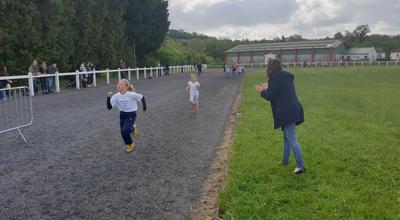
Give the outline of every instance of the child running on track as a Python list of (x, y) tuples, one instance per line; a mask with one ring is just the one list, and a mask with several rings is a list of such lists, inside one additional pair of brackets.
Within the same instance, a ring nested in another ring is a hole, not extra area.
[(191, 79), (188, 83), (186, 90), (189, 90), (190, 92), (190, 101), (192, 105), (192, 112), (194, 112), (198, 113), (199, 111), (198, 103), (199, 101), (199, 87), (200, 85), (195, 74), (191, 74)]
[(129, 81), (125, 79), (121, 79), (117, 85), (118, 93), (114, 94), (114, 96), (112, 92), (108, 92), (107, 97), (107, 107), (110, 111), (113, 107), (117, 107), (120, 111), (120, 121), (121, 135), (124, 141), (127, 146), (126, 152), (129, 153), (133, 151), (135, 147), (133, 141), (132, 136), (131, 136), (134, 132), (134, 128), (133, 126), (135, 122), (136, 116), (136, 112), (138, 108), (136, 103), (141, 100), (143, 107), (143, 111), (147, 110), (145, 99), (143, 95), (133, 92), (128, 91), (131, 87)]

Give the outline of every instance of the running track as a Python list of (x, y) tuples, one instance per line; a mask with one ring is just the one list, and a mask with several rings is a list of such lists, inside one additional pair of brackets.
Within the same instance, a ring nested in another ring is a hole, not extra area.
[(199, 79), (200, 85), (200, 114), (192, 113), (188, 94), (185, 89), (190, 74), (168, 76), (147, 80), (134, 81), (137, 91), (145, 95), (149, 107), (146, 113), (139, 112), (137, 122), (140, 136), (137, 141), (136, 151), (130, 154), (125, 153), (125, 146), (120, 136), (117, 110), (107, 111), (105, 104), (105, 93), (115, 88), (116, 81), (109, 85), (101, 84), (96, 88), (87, 88), (79, 90), (65, 90), (58, 94), (38, 96), (33, 98), (34, 112), (34, 124), (23, 131), (29, 142), (24, 144), (15, 131), (0, 136), (0, 219), (184, 219), (200, 195), (201, 188), (209, 173), (210, 167), (218, 146), (221, 141), (227, 116), (239, 90), (240, 78), (226, 78), (223, 73), (209, 70), (207, 74)]

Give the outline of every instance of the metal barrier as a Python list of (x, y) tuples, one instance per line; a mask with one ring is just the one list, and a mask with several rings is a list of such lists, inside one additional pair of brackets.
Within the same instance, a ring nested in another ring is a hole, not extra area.
[(30, 93), (30, 89), (27, 87), (16, 87), (12, 88), (0, 89), (0, 134), (12, 131), (16, 129), (24, 141), (24, 142), (28, 142), (22, 132), (23, 128), (30, 126), (33, 122), (33, 118), (32, 97)]

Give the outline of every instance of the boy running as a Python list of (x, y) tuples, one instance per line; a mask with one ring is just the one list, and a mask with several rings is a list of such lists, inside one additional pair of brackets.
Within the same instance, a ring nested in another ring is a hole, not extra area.
[(117, 107), (120, 111), (120, 121), (121, 135), (124, 141), (127, 146), (126, 152), (129, 153), (133, 151), (135, 146), (134, 145), (131, 134), (134, 133), (134, 128), (133, 126), (135, 122), (137, 108), (138, 110), (137, 103), (139, 101), (141, 101), (143, 106), (143, 111), (147, 110), (145, 99), (143, 95), (133, 92), (128, 91), (130, 84), (128, 80), (122, 78), (117, 85), (118, 93), (114, 94), (114, 96), (112, 92), (108, 92), (107, 97), (107, 107), (110, 111), (113, 107)]

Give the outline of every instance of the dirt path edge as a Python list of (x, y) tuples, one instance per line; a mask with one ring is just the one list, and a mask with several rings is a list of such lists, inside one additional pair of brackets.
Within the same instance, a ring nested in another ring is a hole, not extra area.
[(195, 220), (214, 219), (219, 219), (218, 214), (219, 214), (218, 197), (219, 192), (224, 189), (225, 183), (225, 179), (227, 175), (228, 171), (228, 165), (231, 151), (235, 138), (236, 124), (236, 120), (239, 114), (240, 101), (242, 96), (243, 78), (237, 96), (233, 104), (228, 117), (224, 132), (223, 141), (218, 147), (217, 153), (210, 170), (210, 174), (206, 181), (203, 185), (201, 192), (201, 196), (199, 200), (194, 205), (187, 219)]

